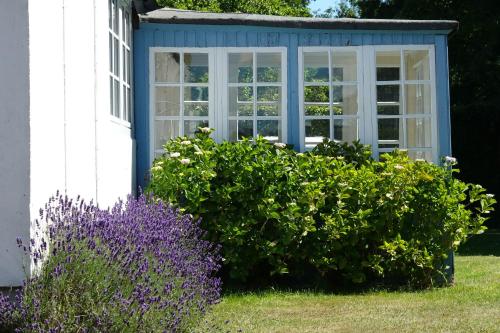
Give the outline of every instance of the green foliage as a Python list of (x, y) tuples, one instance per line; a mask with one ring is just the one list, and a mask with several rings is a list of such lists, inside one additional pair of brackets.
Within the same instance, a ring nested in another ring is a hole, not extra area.
[(384, 155), (381, 162), (370, 160), (367, 155), (367, 148), (359, 145), (354, 147), (325, 143), (313, 153), (297, 153), (278, 144), (272, 145), (262, 138), (234, 143), (217, 144), (205, 133), (199, 133), (196, 138), (178, 138), (165, 144), (166, 154), (154, 162), (149, 190), (159, 197), (202, 219), (202, 227), (208, 231), (208, 236), (222, 245), (224, 264), (232, 279), (253, 282), (258, 278), (285, 275), (299, 277), (311, 270), (322, 275), (334, 274), (346, 280), (358, 283), (379, 279), (425, 287), (435, 284), (437, 279), (441, 279), (445, 268), (443, 263), (450, 249), (455, 249), (470, 234), (481, 232), (483, 223), (495, 200), (478, 185), (466, 184), (452, 177), (453, 170), (448, 166), (441, 167), (422, 161), (413, 162), (402, 151)]
[(329, 139), (325, 138), (322, 143), (318, 144), (312, 151), (313, 154), (317, 155), (335, 157), (343, 157), (347, 163), (352, 163), (358, 166), (364, 165), (372, 161), (371, 154), (371, 149), (369, 145), (361, 144), (359, 140), (355, 141), (350, 144), (344, 142), (330, 141)]
[(158, 5), (165, 7), (193, 10), (215, 12), (215, 13), (222, 12), (236, 12), (283, 16), (311, 16), (308, 8), (309, 0), (269, 0), (265, 1), (257, 0), (249, 0), (245, 1), (237, 0), (157, 0)]

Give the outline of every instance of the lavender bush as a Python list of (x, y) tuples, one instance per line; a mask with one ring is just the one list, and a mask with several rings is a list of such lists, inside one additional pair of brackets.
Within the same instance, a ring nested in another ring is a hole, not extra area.
[(45, 236), (31, 242), (28, 246), (18, 243), (30, 253), (36, 272), (20, 291), (16, 307), (4, 297), (0, 299), (0, 331), (39, 332), (173, 332), (186, 331), (197, 324), (209, 305), (216, 303), (220, 296), (220, 281), (214, 274), (219, 268), (218, 248), (202, 239), (203, 234), (198, 222), (166, 205), (141, 195), (138, 199), (129, 198), (126, 203), (120, 202), (110, 211), (100, 209), (91, 203), (87, 204), (81, 200), (73, 201), (61, 196), (53, 197), (40, 214), (41, 220), (50, 224)]

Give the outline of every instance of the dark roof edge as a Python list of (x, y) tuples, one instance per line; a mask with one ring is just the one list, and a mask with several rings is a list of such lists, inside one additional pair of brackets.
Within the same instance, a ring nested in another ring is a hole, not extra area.
[(235, 13), (211, 13), (181, 10), (165, 9), (161, 9), (139, 15), (140, 22), (150, 23), (175, 24), (225, 25), (246, 25), (289, 28), (322, 29), (359, 30), (435, 30), (446, 31), (450, 33), (458, 29), (459, 21), (447, 20), (399, 20), (377, 19), (348, 19), (344, 18), (338, 19), (311, 18), (297, 17), (288, 17)]

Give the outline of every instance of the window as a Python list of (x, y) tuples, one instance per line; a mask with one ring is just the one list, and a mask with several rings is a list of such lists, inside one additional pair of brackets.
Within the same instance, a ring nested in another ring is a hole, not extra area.
[(110, 67), (110, 114), (115, 117), (126, 122), (130, 123), (132, 118), (131, 85), (131, 15), (130, 3), (122, 0), (108, 0), (109, 20), (109, 45), (110, 57), (109, 61)]
[(304, 139), (302, 143), (302, 149), (310, 149), (327, 138), (331, 140), (350, 142), (359, 139), (359, 104), (358, 100), (360, 75), (358, 65), (358, 48), (342, 47), (340, 48), (327, 48), (309, 49), (302, 53), (302, 76), (301, 113), (303, 121), (302, 135)]
[(338, 141), (349, 142), (358, 139), (365, 143), (371, 144), (375, 155), (398, 148), (407, 149), (410, 157), (436, 161), (435, 104), (434, 60), (432, 46), (362, 46), (364, 47), (314, 48), (302, 48), (301, 57), (300, 81), (301, 149), (311, 149), (325, 138)]
[(210, 118), (213, 114), (211, 105), (214, 100), (211, 86), (213, 74), (213, 66), (209, 66), (211, 54), (208, 50), (197, 49), (193, 50), (182, 49), (172, 50), (165, 49), (161, 51), (152, 52), (154, 67), (152, 87), (152, 101), (154, 101), (154, 150), (156, 154), (161, 154), (163, 144), (170, 139), (178, 136), (193, 135), (201, 127), (214, 126)]
[(223, 109), (228, 111), (227, 122), (228, 131), (225, 138), (231, 141), (241, 140), (245, 137), (249, 138), (260, 135), (272, 142), (279, 142), (284, 141), (286, 134), (284, 130), (284, 125), (286, 110), (286, 71), (284, 67), (283, 51), (275, 49), (256, 49), (258, 50), (230, 51), (227, 54), (227, 106)]
[(151, 48), (150, 58), (151, 104), (152, 121), (150, 125), (151, 131), (152, 154), (161, 154), (163, 145), (167, 140), (179, 136), (191, 136), (201, 127), (210, 127), (218, 129), (213, 135), (217, 141), (227, 140), (234, 141), (261, 135), (273, 142), (286, 141), (286, 73), (285, 48), (163, 48)]
[(395, 148), (406, 148), (410, 157), (433, 161), (432, 150), (432, 101), (431, 92), (434, 88), (432, 88), (429, 50), (409, 49), (388, 49), (376, 50), (375, 54), (376, 72), (375, 76), (377, 128), (377, 147), (379, 153), (387, 152)]

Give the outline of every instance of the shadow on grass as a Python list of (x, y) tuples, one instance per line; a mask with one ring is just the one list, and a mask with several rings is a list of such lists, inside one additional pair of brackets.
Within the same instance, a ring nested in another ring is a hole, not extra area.
[(479, 235), (470, 236), (472, 237), (458, 249), (457, 254), (464, 256), (500, 256), (500, 229), (493, 229)]

